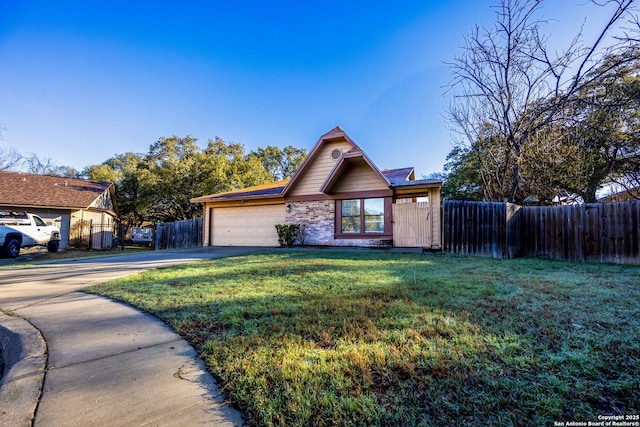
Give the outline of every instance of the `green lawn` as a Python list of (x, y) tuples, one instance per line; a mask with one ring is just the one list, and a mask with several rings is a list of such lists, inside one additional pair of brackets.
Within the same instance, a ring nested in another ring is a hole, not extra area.
[(146, 273), (90, 289), (141, 308), (160, 317), (194, 345), (212, 374), (219, 379), (228, 398), (243, 411), (250, 425), (553, 425), (553, 421), (596, 421), (599, 414), (640, 414), (640, 267), (537, 260), (500, 260), (460, 257), (441, 254), (393, 254), (382, 251), (272, 250), (248, 256), (201, 262)]

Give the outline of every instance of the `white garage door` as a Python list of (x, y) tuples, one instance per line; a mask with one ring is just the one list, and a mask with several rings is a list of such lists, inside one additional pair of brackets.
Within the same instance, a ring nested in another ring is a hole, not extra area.
[(245, 207), (213, 208), (211, 227), (211, 244), (215, 246), (278, 246), (277, 234), (275, 224), (284, 224), (285, 214), (285, 205), (278, 205), (253, 206)]

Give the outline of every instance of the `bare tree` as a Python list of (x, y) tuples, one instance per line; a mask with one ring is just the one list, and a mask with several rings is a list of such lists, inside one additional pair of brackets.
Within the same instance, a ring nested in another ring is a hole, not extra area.
[(39, 156), (34, 153), (30, 153), (25, 156), (23, 156), (21, 161), (22, 165), (22, 170), (28, 173), (42, 175), (53, 175), (54, 170), (57, 166), (51, 158)]
[[(0, 147), (0, 170), (11, 170), (18, 166), (21, 159), (21, 155), (14, 148), (8, 147)], [(4, 139), (2, 136), (2, 132), (6, 130), (6, 126), (0, 122), (0, 140)]]
[(579, 29), (567, 48), (559, 52), (552, 52), (548, 45), (549, 39), (541, 30), (546, 21), (540, 18), (540, 7), (544, 0), (502, 0), (496, 7), (496, 23), (491, 27), (475, 27), (465, 40), (461, 55), (449, 63), (453, 76), (447, 91), (453, 96), (448, 111), (449, 121), (460, 137), (458, 143), (465, 145), (477, 154), (485, 199), (520, 202), (532, 194), (553, 192), (552, 180), (544, 179), (545, 187), (540, 185), (541, 178), (529, 173), (540, 172), (540, 163), (554, 164), (563, 161), (563, 135), (549, 129), (562, 127), (567, 113), (566, 104), (572, 101), (585, 85), (598, 78), (601, 63), (604, 58), (634, 42), (635, 27), (624, 26), (637, 21), (633, 4), (635, 0), (592, 0), (593, 7), (613, 6), (613, 12), (590, 46), (583, 42), (583, 28)]
[(7, 148), (0, 148), (0, 170), (12, 170), (19, 166), (22, 156), (14, 149), (9, 147)]

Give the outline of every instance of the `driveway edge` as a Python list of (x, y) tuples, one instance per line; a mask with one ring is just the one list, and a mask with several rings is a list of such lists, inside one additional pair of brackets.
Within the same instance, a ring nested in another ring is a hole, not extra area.
[(0, 402), (11, 402), (11, 405), (2, 405), (0, 416), (4, 425), (19, 426), (31, 426), (42, 390), (47, 360), (47, 348), (45, 340), (39, 330), (26, 320), (16, 316), (11, 316), (0, 312), (0, 347), (4, 361), (4, 370), (3, 377), (0, 383)]

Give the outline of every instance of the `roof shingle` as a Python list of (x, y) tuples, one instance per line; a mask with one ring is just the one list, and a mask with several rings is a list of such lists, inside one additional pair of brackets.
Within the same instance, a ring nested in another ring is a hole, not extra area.
[(411, 175), (414, 170), (412, 166), (399, 169), (384, 169), (380, 171), (391, 184), (394, 185), (403, 183), (409, 180)]
[(217, 200), (228, 199), (232, 199), (251, 198), (267, 196), (276, 196), (281, 194), (289, 181), (289, 179), (285, 179), (285, 180), (254, 186), (222, 193), (198, 197), (191, 199), (191, 202), (196, 203), (200, 203)]
[(114, 184), (108, 182), (96, 181), (73, 178), (68, 178), (12, 172), (0, 171), (0, 204), (14, 206), (86, 209), (102, 194)]

